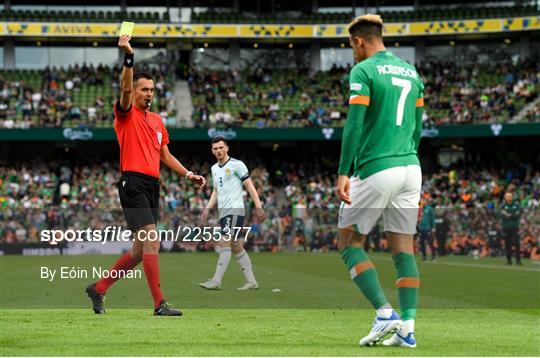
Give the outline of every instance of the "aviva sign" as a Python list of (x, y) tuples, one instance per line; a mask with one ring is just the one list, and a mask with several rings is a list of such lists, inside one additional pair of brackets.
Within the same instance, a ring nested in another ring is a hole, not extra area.
[(93, 30), (90, 25), (76, 24), (46, 24), (41, 26), (41, 29), (44, 34), (50, 34), (48, 33), (63, 35), (89, 35), (93, 34)]
[[(315, 39), (334, 38), (347, 38), (346, 24), (321, 25), (271, 24), (245, 24), (241, 25), (229, 24), (171, 24), (137, 24), (134, 31), (134, 36), (145, 38), (279, 38), (311, 38)], [(540, 30), (540, 16), (523, 17), (491, 19), (457, 20), (397, 23), (386, 23), (384, 27), (385, 36), (397, 37), (408, 36), (424, 36), (458, 34), (469, 34)], [(0, 36), (39, 36), (62, 37), (116, 37), (119, 32), (120, 24), (108, 23), (52, 23), (30, 22), (0, 22)]]

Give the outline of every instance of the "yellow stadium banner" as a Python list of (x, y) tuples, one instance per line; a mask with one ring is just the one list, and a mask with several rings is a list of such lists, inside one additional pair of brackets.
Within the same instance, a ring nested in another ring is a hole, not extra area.
[[(439, 21), (400, 23), (386, 23), (384, 26), (384, 35), (392, 37), (407, 36), (424, 36), (437, 35), (460, 34), (485, 33), (489, 33), (513, 31), (519, 31), (536, 30), (540, 29), (540, 17), (536, 16), (525, 17), (501, 19), (471, 20)], [(347, 25), (315, 25), (315, 37), (326, 38), (347, 37)]]
[[(114, 37), (118, 36), (122, 24), (89, 23), (46, 23), (30, 22), (26, 23), (12, 22), (0, 23), (3, 26), (1, 34), (11, 36), (40, 36), (63, 37)], [(199, 24), (195, 25), (187, 24), (136, 24), (133, 35), (137, 37), (151, 37), (169, 38), (184, 37), (188, 38), (205, 37), (218, 37), (229, 38), (237, 36), (238, 30), (237, 25), (207, 25)]]
[(442, 22), (429, 22), (415, 23), (411, 24), (411, 34), (451, 34), (458, 33), (460, 34), (465, 33), (502, 32), (502, 19), (491, 19), (489, 20), (448, 21)]
[[(270, 38), (277, 39), (300, 38), (347, 38), (347, 24), (331, 25), (298, 25), (286, 24), (282, 25), (256, 24), (235, 25), (221, 24), (136, 24), (133, 36), (147, 38)], [(388, 23), (384, 25), (384, 34), (391, 37), (410, 36), (426, 36), (456, 34), (490, 33), (514, 31), (540, 30), (540, 16), (535, 16), (508, 18), (502, 19), (439, 21), (400, 23)], [(117, 37), (121, 24), (99, 23), (51, 23), (29, 22), (0, 22), (0, 36), (29, 36), (68, 37)]]
[(313, 25), (239, 25), (239, 37), (250, 38), (256, 37), (257, 38), (313, 38)]

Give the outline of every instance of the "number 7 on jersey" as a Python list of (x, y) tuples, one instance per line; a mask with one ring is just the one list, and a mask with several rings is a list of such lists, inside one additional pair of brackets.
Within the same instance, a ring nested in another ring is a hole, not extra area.
[(404, 109), (406, 99), (411, 89), (411, 81), (399, 78), (391, 77), (392, 85), (397, 86), (402, 88), (402, 90), (398, 101), (396, 121), (397, 127), (402, 125)]

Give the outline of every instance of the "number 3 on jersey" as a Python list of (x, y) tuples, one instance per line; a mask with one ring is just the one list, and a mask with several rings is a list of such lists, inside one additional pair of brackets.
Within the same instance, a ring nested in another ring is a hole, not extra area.
[(404, 108), (407, 96), (411, 89), (411, 81), (399, 78), (391, 77), (392, 85), (397, 86), (402, 88), (397, 107), (396, 124), (397, 126), (401, 126), (403, 120)]

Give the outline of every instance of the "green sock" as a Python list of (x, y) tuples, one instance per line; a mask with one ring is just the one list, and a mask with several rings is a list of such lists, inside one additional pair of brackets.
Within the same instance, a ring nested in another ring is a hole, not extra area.
[(418, 268), (416, 263), (415, 256), (412, 254), (401, 252), (394, 256), (393, 257), (394, 262), (397, 272), (397, 277), (396, 286), (398, 289), (398, 293), (402, 320), (414, 320), (416, 317), (416, 311), (418, 299), (418, 289), (420, 284)]
[(388, 301), (379, 282), (377, 271), (362, 248), (348, 246), (342, 252), (342, 257), (351, 275), (351, 277), (356, 284), (375, 309), (378, 309), (382, 306), (388, 303)]

